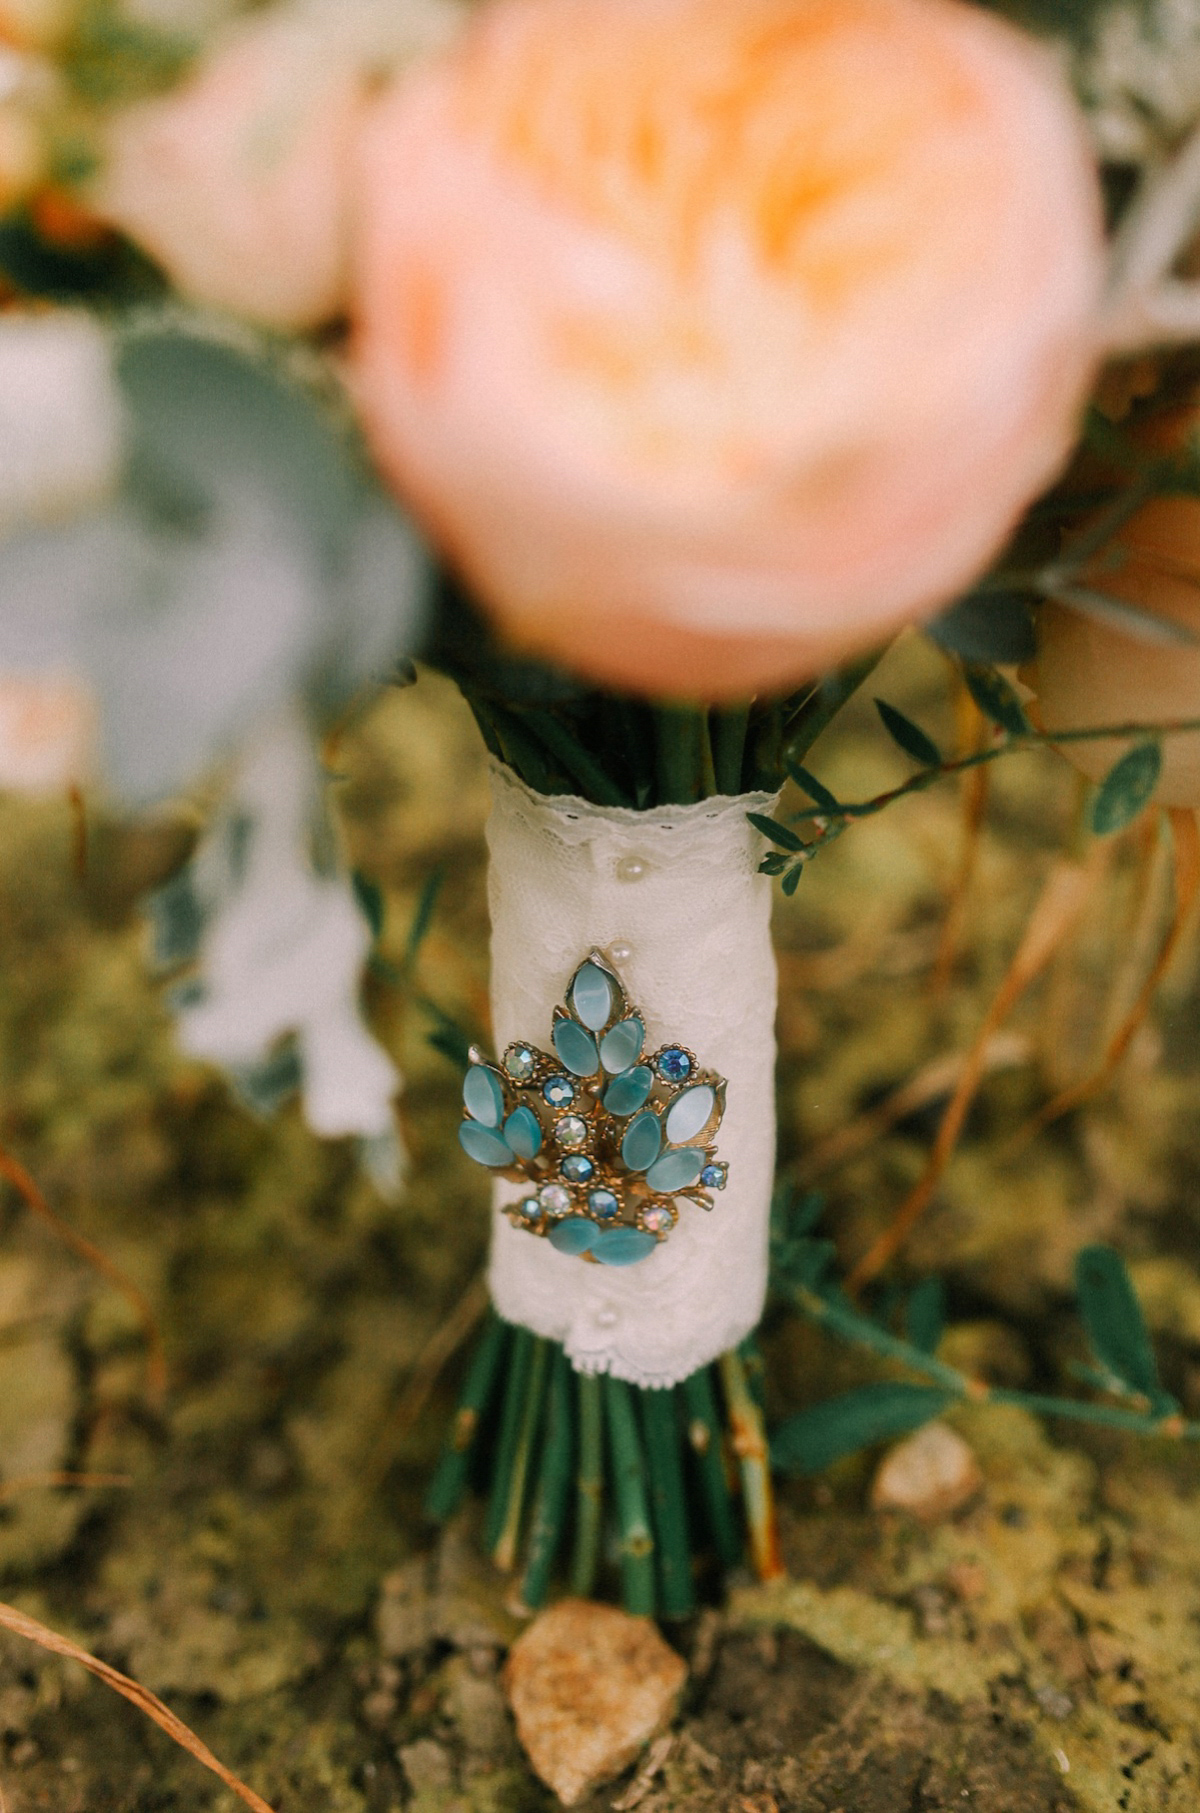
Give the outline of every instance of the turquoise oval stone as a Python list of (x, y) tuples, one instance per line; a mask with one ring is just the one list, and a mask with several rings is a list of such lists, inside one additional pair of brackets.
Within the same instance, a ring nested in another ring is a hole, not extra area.
[(667, 1152), (650, 1167), (646, 1174), (646, 1181), (651, 1190), (665, 1194), (689, 1187), (698, 1180), (706, 1160), (706, 1153), (700, 1148), (682, 1148)]
[(603, 1098), (604, 1106), (611, 1114), (622, 1117), (632, 1114), (642, 1107), (655, 1081), (650, 1067), (642, 1065), (634, 1068), (615, 1078), (608, 1087)]
[(623, 1227), (611, 1230), (600, 1231), (592, 1249), (595, 1258), (602, 1263), (612, 1266), (628, 1266), (639, 1262), (647, 1257), (655, 1250), (658, 1242), (654, 1235), (632, 1227)]
[(503, 1117), (505, 1103), (503, 1088), (500, 1081), (490, 1069), (482, 1065), (473, 1065), (468, 1070), (464, 1079), (462, 1094), (465, 1107), (471, 1118), (485, 1128), (498, 1128)]
[(537, 1155), (542, 1143), (541, 1127), (533, 1111), (527, 1106), (521, 1105), (510, 1114), (504, 1124), (504, 1138), (516, 1156), (525, 1160), (531, 1160)]
[(697, 1136), (707, 1125), (712, 1116), (716, 1101), (714, 1089), (706, 1084), (685, 1090), (670, 1107), (665, 1118), (667, 1141), (675, 1145), (684, 1144)]
[(506, 1167), (513, 1163), (514, 1154), (500, 1133), (484, 1127), (473, 1121), (465, 1121), (459, 1124), (458, 1134), (460, 1143), (469, 1156), (479, 1164), (490, 1167)]
[(557, 1055), (566, 1068), (578, 1076), (589, 1076), (595, 1073), (599, 1065), (596, 1042), (592, 1034), (571, 1020), (563, 1019), (554, 1026), (552, 1037)]
[(600, 1232), (592, 1221), (583, 1218), (573, 1218), (559, 1223), (549, 1231), (548, 1240), (555, 1249), (566, 1254), (579, 1255), (593, 1248)]
[(633, 1171), (646, 1171), (658, 1157), (662, 1143), (662, 1129), (657, 1115), (650, 1109), (637, 1114), (629, 1124), (622, 1140), (621, 1151), (624, 1162)]
[(606, 1071), (615, 1075), (624, 1071), (637, 1062), (644, 1044), (645, 1030), (641, 1020), (634, 1015), (616, 1024), (604, 1037), (599, 1046), (601, 1063)]
[(613, 1009), (613, 991), (609, 979), (596, 964), (588, 960), (577, 971), (571, 990), (571, 1003), (575, 1013), (583, 1025), (598, 1032), (611, 1017)]

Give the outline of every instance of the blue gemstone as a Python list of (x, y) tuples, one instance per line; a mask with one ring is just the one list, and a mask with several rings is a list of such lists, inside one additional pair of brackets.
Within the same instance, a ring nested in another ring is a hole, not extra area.
[(511, 1166), (515, 1160), (513, 1153), (500, 1133), (484, 1127), (473, 1121), (465, 1121), (459, 1124), (458, 1135), (460, 1143), (469, 1156), (479, 1164), (494, 1168)]
[(592, 1214), (603, 1221), (616, 1217), (620, 1208), (619, 1200), (614, 1192), (606, 1188), (597, 1188), (590, 1192), (588, 1199), (588, 1207)]
[(714, 1163), (705, 1166), (701, 1173), (700, 1181), (707, 1188), (717, 1190), (723, 1190), (727, 1182), (728, 1168), (725, 1164)]
[(605, 1108), (614, 1116), (625, 1117), (642, 1107), (653, 1085), (654, 1078), (649, 1066), (640, 1065), (615, 1078), (606, 1091), (603, 1100)]
[(540, 1219), (542, 1215), (542, 1207), (538, 1200), (535, 1196), (530, 1196), (522, 1201), (519, 1206), (522, 1214), (526, 1219), (535, 1221)]
[(542, 1131), (536, 1116), (528, 1106), (521, 1105), (510, 1114), (504, 1124), (504, 1137), (516, 1156), (525, 1160), (531, 1160), (537, 1155), (542, 1143)]
[(600, 1065), (596, 1042), (592, 1034), (572, 1020), (562, 1019), (555, 1024), (552, 1035), (552, 1039), (556, 1052), (566, 1069), (581, 1077), (594, 1075)]
[(681, 1047), (668, 1047), (660, 1055), (657, 1061), (658, 1074), (667, 1082), (680, 1082), (686, 1079), (691, 1072), (692, 1064), (688, 1055)]
[(466, 1072), (462, 1090), (464, 1104), (469, 1115), (484, 1128), (497, 1128), (503, 1117), (505, 1104), (504, 1091), (499, 1079), (489, 1067), (473, 1064)]
[(592, 1176), (595, 1168), (591, 1159), (581, 1154), (575, 1154), (563, 1159), (560, 1168), (561, 1174), (569, 1182), (577, 1184), (587, 1183)]
[(577, 972), (571, 990), (571, 1003), (575, 1013), (584, 1026), (596, 1032), (605, 1026), (613, 1012), (613, 989), (608, 977), (594, 962), (586, 961)]
[(657, 1115), (651, 1110), (644, 1110), (636, 1115), (629, 1124), (622, 1140), (621, 1153), (624, 1162), (631, 1171), (646, 1171), (658, 1157), (662, 1143), (662, 1129)]
[(643, 1047), (645, 1035), (643, 1023), (634, 1015), (617, 1024), (605, 1035), (600, 1044), (600, 1059), (605, 1070), (614, 1075), (621, 1073), (637, 1062)]
[(612, 1266), (626, 1266), (635, 1264), (648, 1257), (657, 1248), (658, 1242), (654, 1235), (631, 1227), (623, 1227), (600, 1232), (592, 1250), (595, 1258), (602, 1263)]
[(573, 1255), (582, 1254), (593, 1247), (600, 1232), (592, 1221), (583, 1218), (572, 1218), (558, 1224), (549, 1231), (548, 1242), (558, 1251)]
[(653, 1164), (646, 1174), (646, 1182), (650, 1189), (658, 1193), (669, 1194), (688, 1187), (698, 1180), (706, 1160), (704, 1150), (697, 1148), (680, 1148), (666, 1153)]
[(568, 1077), (558, 1074), (550, 1077), (542, 1086), (542, 1096), (551, 1106), (558, 1107), (567, 1106), (575, 1100), (575, 1087)]

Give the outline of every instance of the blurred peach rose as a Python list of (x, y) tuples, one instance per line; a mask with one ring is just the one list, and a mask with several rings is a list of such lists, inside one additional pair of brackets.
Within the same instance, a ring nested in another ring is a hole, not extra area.
[(184, 294), (272, 325), (300, 329), (336, 314), (345, 294), (350, 167), (363, 89), (363, 72), (330, 36), (297, 11), (268, 9), (225, 29), (176, 90), (126, 109), (108, 125), (101, 173), (89, 192), (92, 207), (155, 256)]
[(58, 791), (83, 781), (90, 767), (96, 730), (94, 701), (85, 686), (70, 677), (0, 673), (0, 791), (39, 793)]
[(725, 698), (794, 682), (945, 602), (982, 567), (1066, 456), (1093, 361), (1091, 322), (1102, 269), (1098, 188), (1072, 105), (1045, 55), (1011, 27), (949, 0), (499, 0), (443, 63), (383, 96), (366, 134), (356, 271), (357, 377), (361, 409), (380, 461), (514, 638), (603, 681), (645, 692)]
[[(1059, 605), (1046, 604), (1039, 613), (1037, 658), (1024, 675), (1036, 692), (1038, 720), (1049, 731), (1200, 716), (1200, 648), (1145, 641)], [(1086, 578), (1094, 588), (1179, 624), (1200, 637), (1200, 497), (1172, 496), (1151, 500), (1122, 530), (1118, 538), (1119, 561), (1111, 549)], [(1200, 808), (1200, 734), (1183, 733), (1163, 738), (1163, 769), (1153, 797), (1164, 805)], [(1097, 780), (1104, 776), (1127, 745), (1106, 740), (1064, 746), (1064, 753), (1081, 772)]]

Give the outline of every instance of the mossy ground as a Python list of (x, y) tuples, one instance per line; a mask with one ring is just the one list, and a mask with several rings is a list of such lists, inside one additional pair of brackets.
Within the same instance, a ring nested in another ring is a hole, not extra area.
[[(129, 901), (161, 855), (155, 840), (93, 826), (87, 878), (78, 875), (68, 808), (0, 806), (0, 1135), (71, 1223), (125, 1269), (153, 1304), (170, 1368), (165, 1405), (148, 1395), (143, 1335), (128, 1305), (6, 1192), (0, 1230), (0, 1594), (127, 1670), (162, 1695), (282, 1813), (547, 1808), (515, 1747), (496, 1672), (513, 1627), (498, 1583), (457, 1526), (435, 1552), (419, 1504), (462, 1360), (450, 1359), (422, 1409), (412, 1389), (426, 1346), (470, 1289), (484, 1259), (486, 1183), (457, 1151), (455, 1071), (427, 1044), (428, 1017), (380, 974), (368, 988), (376, 1026), (403, 1063), (411, 1184), (399, 1209), (379, 1200), (346, 1147), (319, 1145), (289, 1109), (268, 1126), (247, 1117), (213, 1074), (179, 1056)], [(988, 1481), (977, 1504), (935, 1529), (877, 1518), (865, 1508), (871, 1455), (782, 1494), (790, 1582), (768, 1591), (743, 1582), (679, 1636), (694, 1672), (677, 1731), (654, 1773), (600, 1792), (594, 1805), (750, 1813), (1051, 1813), (1184, 1813), (1200, 1783), (1200, 1454), (984, 1408), (959, 1417)], [(948, 1286), (955, 1357), (1000, 1381), (1061, 1390), (1081, 1345), (1070, 1302), (1071, 1259), (1081, 1244), (1107, 1239), (1129, 1257), (1158, 1338), (1169, 1386), (1200, 1412), (1199, 1136), (1194, 941), (1189, 941), (1119, 1075), (1097, 1101), (1018, 1150), (1011, 1134), (1052, 1089), (1081, 1071), (1148, 964), (1168, 904), (1168, 858), (1134, 833), (1117, 847), (1076, 934), (1016, 1016), (941, 1192), (903, 1257), (905, 1279), (936, 1269)], [(1004, 969), (1050, 862), (1069, 838), (1076, 789), (1053, 757), (1019, 756), (998, 770), (949, 986), (931, 987), (961, 846), (961, 799), (951, 784), (847, 834), (779, 910), (782, 1152), (801, 1164), (899, 1084), (967, 1043)], [(420, 962), (420, 988), (472, 1031), (487, 1030), (482, 759), (468, 718), (445, 684), (427, 676), (345, 733), (335, 754), (352, 854), (387, 896), (383, 956), (398, 958), (423, 881), (440, 866), (448, 877)], [(233, 1798), (138, 1714), (76, 1668), (7, 1638), (0, 1656), (0, 1785), (11, 1813), (226, 1809)], [(922, 1167), (945, 1095), (827, 1170), (828, 1224), (848, 1260), (862, 1251)], [(875, 1363), (776, 1312), (764, 1331), (774, 1415), (879, 1374)], [(864, 703), (814, 753), (821, 778), (855, 798), (905, 772)], [(941, 660), (914, 639), (891, 656), (874, 684), (949, 743), (956, 734)], [(79, 1490), (28, 1483), (58, 1469), (126, 1475), (127, 1485)]]

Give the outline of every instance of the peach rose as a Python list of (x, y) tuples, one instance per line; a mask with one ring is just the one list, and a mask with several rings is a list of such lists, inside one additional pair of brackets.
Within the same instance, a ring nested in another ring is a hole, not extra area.
[(79, 682), (67, 676), (0, 673), (0, 790), (37, 794), (60, 791), (83, 780), (90, 770), (95, 738), (95, 706), (90, 692)]
[(345, 293), (350, 172), (363, 88), (363, 73), (330, 36), (301, 15), (276, 8), (227, 28), (176, 90), (124, 110), (107, 127), (101, 172), (88, 197), (98, 215), (119, 227), (160, 262), (184, 294), (280, 328), (314, 326), (339, 310)]
[(499, 0), (444, 61), (383, 96), (366, 133), (356, 265), (357, 381), (361, 410), (381, 464), (513, 637), (601, 681), (643, 692), (725, 698), (786, 686), (944, 603), (980, 570), (1067, 455), (1092, 365), (1102, 249), (1098, 188), (1073, 107), (1046, 56), (1017, 31), (956, 0)]
[[(1200, 716), (1200, 648), (1144, 641), (1060, 605), (1046, 604), (1039, 613), (1037, 658), (1025, 675), (1036, 692), (1039, 721), (1049, 732), (1122, 722), (1148, 722)], [(1177, 623), (1200, 637), (1200, 499), (1186, 496), (1159, 497), (1144, 506), (1122, 530), (1117, 541), (1123, 556), (1118, 565), (1106, 557), (1087, 578), (1092, 587)], [(1163, 769), (1153, 797), (1164, 805), (1200, 808), (1200, 734), (1181, 733), (1163, 738)], [(1107, 740), (1063, 746), (1063, 751), (1079, 770), (1097, 781), (1104, 776), (1127, 745)]]

